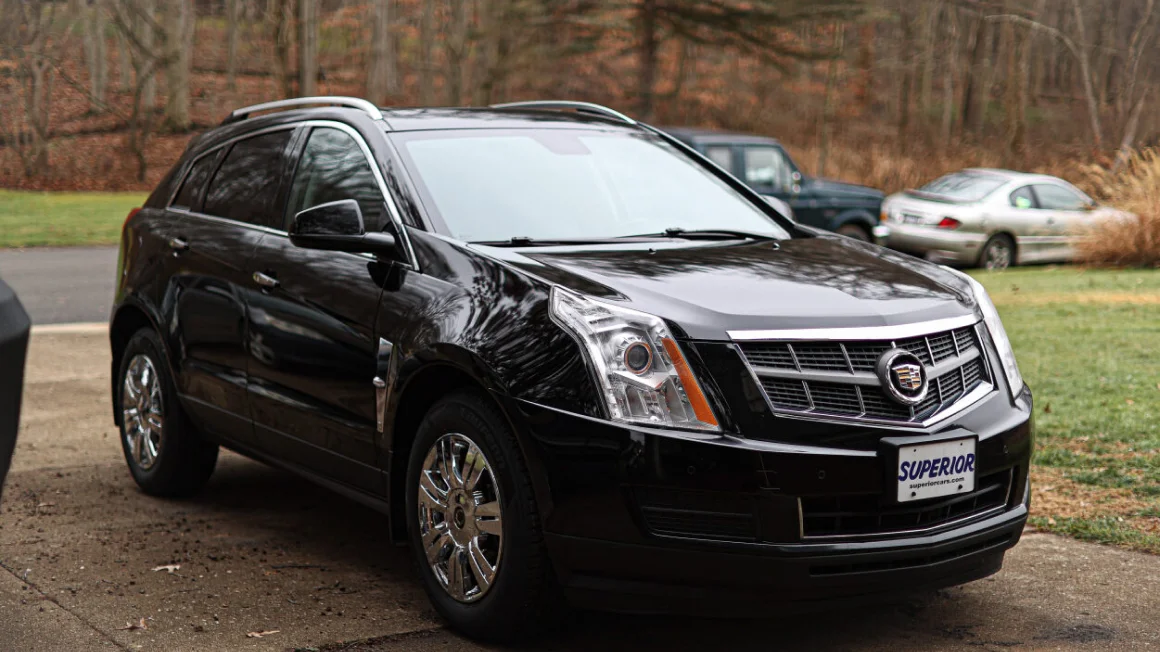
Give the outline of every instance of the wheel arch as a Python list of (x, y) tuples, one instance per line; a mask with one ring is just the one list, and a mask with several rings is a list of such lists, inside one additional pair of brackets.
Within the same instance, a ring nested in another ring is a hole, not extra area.
[[(143, 328), (151, 328), (157, 330), (156, 321), (144, 307), (131, 302), (127, 302), (118, 307), (110, 323), (109, 330), (109, 338), (112, 357), (111, 362), (111, 392), (113, 417), (115, 425), (120, 426), (120, 415), (116, 407), (121, 361), (125, 350), (133, 335)], [(168, 360), (169, 354), (166, 349), (166, 362), (172, 372), (172, 366)], [(163, 347), (167, 345), (162, 337), (161, 338)]]
[(843, 226), (850, 225), (855, 225), (863, 229), (873, 242), (873, 228), (877, 222), (877, 217), (871, 214), (867, 210), (859, 208), (845, 211), (836, 216), (833, 221), (833, 230), (836, 231)]
[(985, 239), (983, 246), (979, 251), (979, 257), (975, 264), (980, 267), (983, 263), (983, 256), (985, 253), (987, 245), (996, 237), (1006, 237), (1010, 242), (1012, 246), (1012, 258), (1010, 266), (1017, 266), (1020, 254), (1020, 246), (1018, 238), (1009, 229), (999, 229), (988, 233), (986, 241)]
[(532, 481), (537, 505), (543, 516), (550, 505), (550, 494), (547, 481), (535, 450), (516, 416), (515, 402), (504, 389), (489, 378), (490, 374), (480, 374), (482, 362), (472, 356), (472, 364), (464, 364), (463, 360), (443, 359), (426, 363), (408, 370), (397, 379), (397, 387), (389, 400), (385, 444), (391, 536), (396, 543), (406, 542), (407, 531), (405, 502), (407, 469), (414, 439), (424, 416), (441, 399), (457, 391), (473, 391), (493, 404), (501, 413), (514, 434)]

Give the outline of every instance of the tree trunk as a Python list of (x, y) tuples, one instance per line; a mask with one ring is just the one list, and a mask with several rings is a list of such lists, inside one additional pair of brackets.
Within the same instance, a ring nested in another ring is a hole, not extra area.
[(167, 99), (165, 111), (165, 128), (174, 131), (187, 131), (190, 127), (190, 83), (195, 12), (193, 0), (170, 0), (166, 3), (166, 67)]
[(238, 37), (240, 17), (240, 0), (226, 0), (227, 42), (227, 86), (229, 90), (236, 90), (236, 76), (238, 41)]
[(983, 60), (986, 40), (985, 21), (981, 17), (976, 18), (972, 36), (970, 38), (970, 56), (967, 71), (964, 77), (964, 88), (962, 98), (962, 118), (961, 127), (963, 132), (971, 130), (978, 120), (977, 116), (979, 100), (977, 96), (981, 94)]
[(105, 100), (107, 83), (107, 53), (105, 37), (105, 17), (103, 4), (102, 0), (97, 0), (85, 10), (84, 29), (84, 49), (90, 83), (89, 92), (90, 112), (101, 112)]
[(920, 35), (922, 56), (920, 62), (921, 70), (919, 79), (918, 106), (921, 114), (920, 119), (926, 120), (933, 103), (933, 87), (935, 48), (935, 34), (939, 16), (939, 9), (934, 2), (928, 0), (922, 4), (920, 14)]
[(118, 90), (123, 92), (129, 90), (132, 86), (132, 78), (131, 55), (130, 46), (125, 36), (118, 29), (116, 38), (117, 50), (118, 80)]
[(294, 97), (293, 78), (291, 72), (291, 53), (294, 0), (267, 0), (267, 18), (270, 22), (271, 35), (274, 43), (272, 64), (274, 76), (280, 88), (281, 93), (284, 98)]
[(840, 61), (844, 48), (844, 37), (845, 25), (838, 24), (833, 27), (835, 31), (834, 40), (834, 58), (829, 61), (828, 67), (820, 129), (820, 141), (816, 174), (820, 177), (825, 177), (834, 116), (834, 104), (833, 97), (838, 81), (838, 70)]
[(944, 56), (943, 93), (942, 106), (941, 141), (945, 146), (950, 144), (954, 122), (955, 97), (954, 90), (954, 80), (958, 64), (961, 58), (959, 50), (960, 46), (960, 33), (957, 9), (953, 7), (947, 7), (947, 24), (951, 34), (951, 46)]
[(1102, 130), (1098, 103), (1093, 86), (1089, 53), (1089, 46), (1086, 35), (1083, 13), (1079, 0), (1073, 0), (1072, 4), (1076, 23), (1076, 29), (1079, 40), (1077, 47), (1077, 53), (1083, 85), (1088, 107), (1092, 141), (1093, 147), (1097, 150), (1101, 150), (1103, 146)]
[(433, 50), (435, 35), (435, 0), (423, 0), (423, 4), (420, 25), (420, 103), (425, 106), (429, 106), (434, 103), (434, 73)]
[[(153, 26), (147, 21), (136, 17), (138, 39), (145, 53), (138, 57), (138, 62), (135, 66), (135, 74), (138, 80), (137, 84), (141, 86), (140, 99), (143, 111), (150, 112), (154, 110), (156, 102), (156, 76), (150, 73), (146, 75), (145, 70), (153, 65), (147, 60), (153, 56), (153, 50), (155, 43), (155, 36)], [(156, 18), (156, 0), (140, 0), (138, 4), (140, 11), (148, 16)]]
[(1111, 171), (1115, 174), (1130, 158), (1137, 132), (1139, 123), (1140, 115), (1144, 107), (1148, 93), (1146, 89), (1134, 106), (1128, 119), (1123, 138)]
[[(910, 126), (910, 114), (915, 73), (915, 62), (914, 57), (905, 57), (899, 81), (898, 128), (899, 143), (903, 142)], [(914, 34), (915, 30), (915, 20), (909, 9), (905, 9), (900, 12), (901, 46), (903, 52), (912, 52), (916, 51)]]
[(373, 0), (371, 7), (371, 35), (370, 58), (367, 67), (367, 95), (369, 100), (379, 105), (386, 104), (390, 74), (387, 70), (387, 60), (391, 49), (390, 44), (390, 0)]
[(658, 61), (658, 47), (657, 0), (642, 0), (638, 12), (639, 43), (638, 82), (638, 111), (640, 119), (648, 121), (653, 119), (654, 111), (655, 84)]
[(450, 32), (447, 41), (448, 66), (447, 83), (447, 91), (448, 105), (457, 106), (463, 103), (464, 91), (464, 71), (466, 66), (468, 42), (469, 12), (468, 2), (464, 0), (450, 0), (451, 6), (451, 19)]
[(299, 60), (299, 95), (304, 96), (317, 96), (319, 37), (319, 15), (318, 0), (300, 0), (299, 9), (299, 21), (300, 33), (298, 46)]
[(1007, 22), (1001, 27), (1005, 33), (1004, 39), (1007, 44), (1006, 82), (1004, 102), (1006, 123), (1006, 157), (1008, 167), (1019, 167), (1023, 157), (1025, 134), (1025, 110), (1029, 63), (1027, 58), (1028, 42), (1028, 34), (1023, 26), (1016, 27), (1012, 22)]

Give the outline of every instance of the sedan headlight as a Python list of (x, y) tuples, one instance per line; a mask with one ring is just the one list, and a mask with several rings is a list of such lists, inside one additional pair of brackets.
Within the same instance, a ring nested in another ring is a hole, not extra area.
[(978, 281), (966, 274), (948, 267), (948, 269), (966, 280), (970, 285), (975, 299), (983, 314), (984, 322), (996, 347), (1012, 397), (1017, 396), (1022, 390), (1024, 382), (1018, 367), (1014, 352), (998, 313), (986, 290)]
[(551, 292), (551, 316), (581, 343), (597, 377), (609, 415), (613, 421), (718, 431), (718, 422), (680, 348), (663, 321), (655, 316), (602, 302), (556, 287)]

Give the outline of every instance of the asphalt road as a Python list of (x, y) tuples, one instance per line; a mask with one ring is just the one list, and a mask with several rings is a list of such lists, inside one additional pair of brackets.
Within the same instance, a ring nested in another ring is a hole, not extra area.
[(51, 324), (85, 322), (107, 322), (113, 298), (116, 264), (118, 252), (116, 247), (71, 247), (55, 248), (0, 249), (0, 275), (16, 292), (34, 324)]
[[(50, 334), (34, 333), (29, 359), (23, 425), (0, 513), (0, 650), (283, 650), (307, 647), (386, 652), (466, 651), (488, 649), (460, 639), (439, 624), (419, 587), (407, 551), (390, 545), (382, 516), (292, 476), (233, 455), (224, 455), (206, 491), (190, 501), (166, 501), (141, 495), (126, 471), (108, 409), (108, 352), (105, 333)], [(1029, 534), (1008, 556), (1004, 570), (994, 578), (871, 608), (794, 618), (735, 621), (580, 614), (562, 628), (520, 649), (565, 651), (794, 650), (912, 651), (945, 650), (1160, 650), (1160, 558), (1041, 534)]]

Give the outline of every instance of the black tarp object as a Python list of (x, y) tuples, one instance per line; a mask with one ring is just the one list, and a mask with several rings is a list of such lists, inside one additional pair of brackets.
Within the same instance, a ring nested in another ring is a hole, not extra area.
[(19, 422), (24, 371), (30, 328), (30, 319), (12, 289), (0, 279), (0, 489), (8, 471), (15, 444)]

